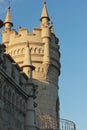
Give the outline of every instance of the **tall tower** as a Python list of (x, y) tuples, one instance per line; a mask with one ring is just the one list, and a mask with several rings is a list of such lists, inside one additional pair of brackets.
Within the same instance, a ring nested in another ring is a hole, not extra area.
[[(12, 56), (14, 60), (18, 63), (20, 67), (22, 67), (24, 72), (28, 75), (30, 72), (31, 74), (31, 69), (28, 68), (28, 69), (24, 67), (25, 63), (27, 66), (30, 66), (31, 59), (32, 61), (32, 65), (35, 66), (35, 70), (32, 73), (32, 82), (38, 85), (38, 91), (36, 101), (37, 105), (36, 109), (37, 125), (38, 125), (40, 129), (51, 129), (55, 130), (59, 128), (59, 103), (58, 88), (59, 90), (58, 84), (58, 80), (60, 72), (60, 62), (59, 41), (55, 34), (53, 30), (53, 26), (54, 25), (50, 24), (50, 20), (47, 9), (46, 4), (46, 2), (44, 2), (42, 13), (40, 20), (40, 22), (41, 22), (39, 27), (33, 29), (32, 33), (29, 33), (27, 28), (20, 28), (18, 32), (17, 33), (14, 29), (12, 30), (11, 28), (13, 24), (10, 17), (10, 9), (8, 8), (6, 19), (4, 23), (5, 28), (2, 32), (2, 43), (6, 45), (7, 46), (6, 51), (8, 53)], [(24, 59), (27, 59), (26, 54), (28, 54), (28, 59), (30, 58), (30, 61), (29, 62)], [(27, 41), (29, 41), (29, 47), (27, 42)], [(31, 57), (29, 54), (30, 53)]]

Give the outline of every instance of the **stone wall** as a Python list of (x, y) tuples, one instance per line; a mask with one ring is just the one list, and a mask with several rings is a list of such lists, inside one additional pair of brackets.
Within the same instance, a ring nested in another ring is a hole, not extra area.
[[(1, 58), (0, 63), (0, 130), (24, 130), (24, 126), (26, 110), (26, 104), (27, 96), (24, 86), (24, 82), (28, 81), (27, 80), (27, 79), (26, 75), (25, 75), (21, 73), (20, 74), (21, 70), (12, 59), (9, 55), (7, 55), (4, 53), (0, 53), (0, 60)], [(24, 80), (20, 80), (21, 77)]]

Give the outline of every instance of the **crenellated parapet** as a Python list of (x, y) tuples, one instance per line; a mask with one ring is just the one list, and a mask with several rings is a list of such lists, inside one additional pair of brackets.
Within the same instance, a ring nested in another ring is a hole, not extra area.
[[(8, 46), (9, 46), (20, 43), (20, 41), (25, 42), (28, 40), (34, 42), (36, 41), (41, 42), (42, 40), (40, 34), (41, 36), (41, 30), (42, 29), (38, 28), (33, 29), (32, 33), (29, 33), (28, 29), (26, 28), (20, 28), (18, 32), (14, 29), (13, 29), (9, 32), (8, 32), (5, 30), (2, 31), (2, 43), (7, 45), (6, 43), (8, 43)], [(26, 37), (26, 41), (25, 39)]]

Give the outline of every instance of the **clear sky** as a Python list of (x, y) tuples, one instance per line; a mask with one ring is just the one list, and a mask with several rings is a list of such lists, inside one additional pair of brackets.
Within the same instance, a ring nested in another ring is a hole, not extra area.
[[(61, 64), (61, 73), (59, 81), (59, 85), (60, 89), (59, 88), (60, 102), (60, 114), (61, 118), (63, 118), (74, 121), (76, 124), (77, 130), (85, 130), (87, 127), (87, 100), (87, 71), (86, 66), (87, 68), (87, 0), (47, 0), (47, 4), (48, 12), (51, 19), (52, 17), (55, 32), (57, 36), (60, 40), (59, 45), (60, 43), (61, 60), (60, 58)], [(12, 19), (14, 24), (14, 28), (18, 29), (19, 26), (28, 28), (31, 33), (32, 29), (32, 28), (37, 27), (39, 26), (40, 22), (39, 20), (41, 15), (43, 4), (43, 0), (11, 0), (11, 11)], [(4, 20), (6, 13), (6, 9), (8, 4), (8, 0), (0, 0), (0, 17), (3, 21)]]

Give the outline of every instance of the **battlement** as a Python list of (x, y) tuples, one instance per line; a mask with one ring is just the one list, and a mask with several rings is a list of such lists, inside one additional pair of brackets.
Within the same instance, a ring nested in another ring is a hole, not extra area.
[(37, 42), (42, 42), (41, 35), (41, 30), (42, 29), (38, 28), (33, 29), (32, 33), (29, 33), (28, 29), (26, 28), (20, 28), (18, 32), (14, 29), (13, 29), (9, 32), (5, 30), (2, 31), (2, 43), (6, 45), (8, 44), (8, 46), (10, 46), (16, 44), (21, 42), (19, 41), (24, 42), (28, 41), (31, 42), (31, 41), (34, 42), (39, 41)]

